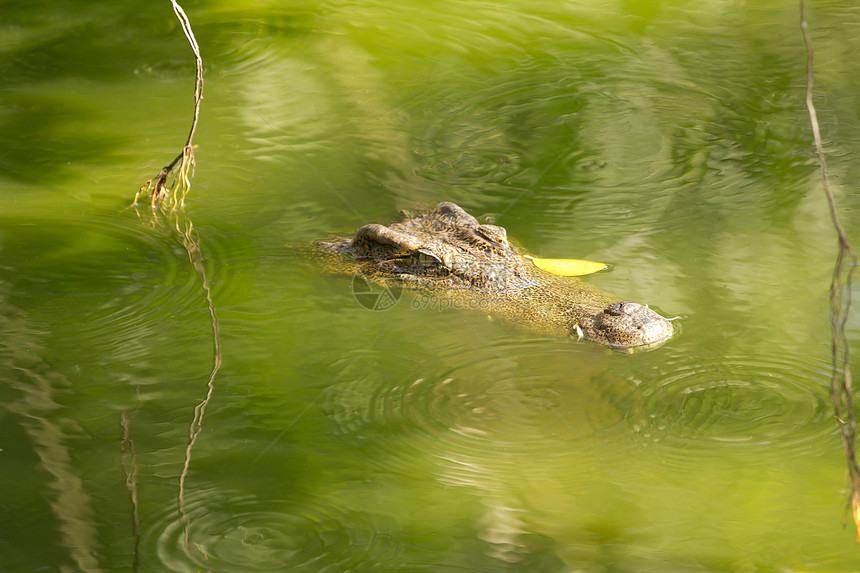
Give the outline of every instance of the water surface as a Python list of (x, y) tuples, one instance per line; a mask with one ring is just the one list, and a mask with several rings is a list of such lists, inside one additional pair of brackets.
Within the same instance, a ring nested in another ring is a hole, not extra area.
[[(153, 220), (128, 208), (137, 188), (179, 152), (191, 119), (193, 59), (169, 6), (141, 2), (11, 6), (0, 29), (0, 260), (0, 569), (86, 571), (857, 571), (855, 532), (841, 526), (847, 497), (844, 462), (829, 399), (828, 285), (836, 243), (821, 190), (804, 106), (805, 58), (796, 5), (779, 2), (606, 2), (594, 4), (511, 2), (237, 2), (184, 3), (204, 55), (206, 80), (193, 186), (184, 217)], [(613, 263), (613, 270), (587, 279), (604, 290), (682, 317), (679, 336), (654, 352), (624, 355), (565, 338), (537, 335), (475, 312), (442, 309), (407, 294), (386, 312), (367, 311), (353, 298), (350, 278), (321, 274), (295, 245), (397, 219), (399, 210), (424, 208), (453, 200), (478, 217), (490, 217), (535, 256), (585, 258)], [(858, 232), (856, 178), (859, 11), (849, 3), (824, 2), (809, 10), (816, 51), (816, 101), (841, 214), (852, 237)], [(204, 258), (196, 268), (173, 225), (191, 221)], [(215, 346), (203, 275), (218, 319), (222, 366), (209, 387)], [(848, 328), (857, 341), (856, 312)]]

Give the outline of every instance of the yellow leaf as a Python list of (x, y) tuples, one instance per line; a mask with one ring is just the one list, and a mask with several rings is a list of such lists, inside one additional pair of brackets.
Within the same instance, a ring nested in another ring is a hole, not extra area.
[(528, 256), (538, 268), (550, 273), (563, 276), (580, 276), (595, 273), (610, 268), (604, 263), (575, 259), (544, 259)]

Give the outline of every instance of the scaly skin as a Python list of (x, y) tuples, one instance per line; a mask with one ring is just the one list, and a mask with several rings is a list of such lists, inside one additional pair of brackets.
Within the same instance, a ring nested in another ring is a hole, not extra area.
[(417, 289), (441, 297), (448, 297), (455, 306), (478, 308), (541, 332), (568, 333), (595, 343), (621, 349), (645, 350), (658, 347), (675, 333), (671, 322), (646, 306), (607, 295), (573, 277), (562, 277), (542, 271), (510, 245), (504, 228), (480, 223), (456, 204), (443, 201), (432, 211), (389, 226), (369, 224), (358, 229), (353, 238), (317, 243), (317, 248), (332, 271), (348, 274), (359, 271), (377, 283)]

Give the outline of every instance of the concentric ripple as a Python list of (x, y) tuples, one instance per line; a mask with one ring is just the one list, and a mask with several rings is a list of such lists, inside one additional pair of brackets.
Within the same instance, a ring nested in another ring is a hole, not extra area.
[(461, 185), (478, 182), (489, 183), (500, 183), (520, 172), (522, 168), (522, 158), (503, 126), (489, 119), (485, 122), (477, 118), (449, 118), (447, 123), (432, 125), (421, 142), (432, 142), (432, 147), (425, 149), (425, 163), (418, 173), (430, 180), (447, 184)]
[(359, 436), (378, 428), (400, 432), (396, 440), (389, 435), (378, 442), (394, 449), (378, 455), (381, 464), (412, 464), (416, 453), (425, 453), (464, 463), (467, 459), (479, 464), (510, 464), (514, 458), (525, 464), (530, 459), (539, 458), (541, 464), (568, 464), (572, 454), (609, 455), (606, 445), (627, 432), (622, 408), (634, 390), (624, 379), (608, 379), (605, 360), (611, 359), (603, 349), (541, 339), (532, 342), (519, 340), (437, 350), (441, 368), (427, 369), (426, 376), (409, 382), (385, 386), (370, 380), (357, 381), (332, 387), (328, 400), (337, 402), (334, 418), (342, 432)]
[[(197, 490), (186, 502), (186, 519), (182, 519), (174, 507), (161, 515), (143, 536), (143, 563), (153, 570), (230, 572), (241, 571), (288, 571), (302, 572), (347, 571), (359, 566), (390, 564), (398, 555), (399, 549), (388, 533), (391, 524), (378, 522), (372, 514), (342, 511), (335, 508), (261, 498), (204, 488)], [(157, 558), (158, 564), (148, 563)]]
[[(73, 324), (77, 339), (74, 344), (97, 349), (113, 359), (140, 359), (149, 351), (137, 341), (146, 336), (164, 337), (177, 319), (192, 316), (208, 322), (208, 314), (200, 277), (190, 262), (187, 253), (172, 232), (154, 229), (130, 214), (112, 215), (94, 213), (74, 219), (53, 218), (17, 219), (1, 224), (0, 249), (4, 255), (0, 272), (7, 276), (15, 296), (27, 299), (22, 303), (35, 312), (40, 309), (49, 314), (56, 324)], [(216, 236), (203, 245), (204, 254), (216, 257), (218, 264), (236, 257), (230, 253), (235, 247), (219, 245)], [(223, 269), (206, 261), (210, 282), (218, 282), (212, 292), (218, 294), (218, 284), (228, 283), (224, 277), (215, 276)]]
[(829, 364), (799, 357), (755, 359), (729, 355), (718, 361), (663, 365), (663, 373), (656, 373), (641, 384), (642, 406), (630, 412), (626, 420), (640, 436), (661, 444), (667, 452), (685, 456), (694, 448), (779, 446), (793, 448), (803, 448), (835, 430), (828, 394)]
[(40, 285), (41, 296), (33, 303), (48, 303), (53, 300), (68, 307), (89, 298), (97, 305), (94, 310), (98, 318), (98, 328), (109, 327), (118, 322), (134, 321), (144, 308), (158, 306), (169, 312), (181, 311), (188, 302), (188, 295), (193, 289), (193, 276), (183, 272), (181, 264), (184, 252), (179, 245), (130, 217), (111, 218), (94, 216), (75, 220), (45, 218), (25, 221), (17, 220), (3, 225), (4, 267), (13, 273), (13, 281), (22, 287)]

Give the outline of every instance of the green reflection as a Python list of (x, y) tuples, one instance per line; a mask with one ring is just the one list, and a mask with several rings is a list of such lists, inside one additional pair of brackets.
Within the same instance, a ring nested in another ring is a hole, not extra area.
[[(183, 248), (124, 210), (138, 186), (174, 156), (190, 121), (193, 62), (167, 2), (5, 3), (0, 38), (0, 421), (0, 552), (8, 569), (128, 570), (194, 570), (391, 571), (854, 571), (857, 563), (853, 533), (842, 529), (844, 470), (826, 398), (828, 343), (826, 294), (834, 239), (816, 183), (810, 136), (802, 104), (805, 61), (794, 4), (670, 2), (547, 3), (521, 2), (238, 2), (184, 3), (203, 51), (207, 81), (198, 136), (197, 171), (187, 213), (198, 230), (221, 326), (224, 361), (186, 480), (189, 544), (175, 504), (190, 420), (205, 391), (212, 355), (207, 307)], [(396, 218), (398, 209), (423, 207), (451, 199), (477, 215), (490, 216), (537, 257), (606, 260), (615, 270), (588, 280), (602, 289), (682, 315), (680, 336), (656, 352), (626, 357), (558, 338), (538, 338), (476, 313), (413, 309), (407, 296), (387, 312), (370, 313), (354, 302), (348, 278), (323, 276), (291, 246)], [(811, 7), (820, 119), (847, 227), (856, 232), (857, 85), (858, 13), (849, 2), (825, 2)], [(141, 534), (136, 540), (123, 466), (122, 415), (135, 446)]]

